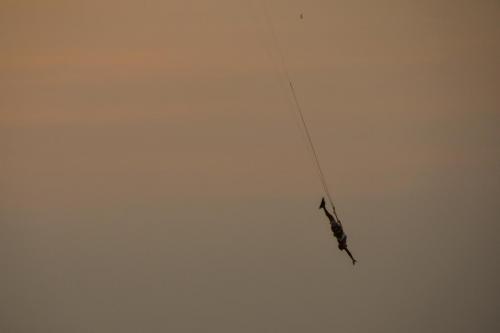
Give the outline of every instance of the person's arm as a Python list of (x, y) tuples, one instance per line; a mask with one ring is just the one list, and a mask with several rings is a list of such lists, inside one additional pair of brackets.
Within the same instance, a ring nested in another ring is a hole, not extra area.
[(354, 264), (358, 261), (355, 259), (354, 258), (346, 246), (345, 250), (351, 259), (354, 266)]

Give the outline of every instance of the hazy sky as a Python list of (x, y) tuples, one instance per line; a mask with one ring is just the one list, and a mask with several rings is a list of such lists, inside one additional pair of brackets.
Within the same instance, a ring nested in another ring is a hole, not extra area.
[(166, 1), (1, 1), (0, 9), (0, 331), (9, 333), (72, 332), (500, 332), (500, 198), (500, 3), (496, 1), (391, 1), (273, 0), (265, 1), (340, 215), (359, 265), (353, 267), (345, 254), (338, 251), (326, 219), (317, 208), (323, 195), (280, 72), (279, 58), (260, 0)]

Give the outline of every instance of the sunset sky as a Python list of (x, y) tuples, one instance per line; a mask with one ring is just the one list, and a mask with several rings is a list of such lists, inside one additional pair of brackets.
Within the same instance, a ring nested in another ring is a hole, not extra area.
[[(454, 332), (499, 332), (500, 286), (500, 2), (493, 0), (387, 0), (375, 1), (299, 0), (34, 1), (0, 0), (0, 332), (26, 333), (133, 332)], [(352, 251), (360, 262), (353, 267), (345, 253), (339, 251), (324, 215), (317, 209), (323, 194), (283, 74), (279, 48), (291, 76)], [(277, 45), (266, 20), (266, 12), (275, 29)]]

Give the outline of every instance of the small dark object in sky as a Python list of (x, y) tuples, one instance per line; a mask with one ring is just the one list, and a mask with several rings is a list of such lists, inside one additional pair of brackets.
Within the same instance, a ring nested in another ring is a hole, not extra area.
[(303, 19), (303, 13), (300, 14), (300, 19)]

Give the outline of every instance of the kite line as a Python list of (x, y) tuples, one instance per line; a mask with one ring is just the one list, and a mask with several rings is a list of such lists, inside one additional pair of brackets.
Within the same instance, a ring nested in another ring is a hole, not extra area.
[[(288, 83), (288, 87), (293, 97), (293, 102), (296, 112), (299, 116), (302, 129), (306, 136), (308, 148), (313, 158), (314, 165), (316, 169), (320, 182), (332, 208), (334, 215), (341, 224), (336, 211), (336, 209), (331, 196), (324, 173), (321, 166), (317, 151), (314, 145), (305, 119), (303, 114), (303, 110), (300, 103), (289, 71), (285, 59), (284, 54), (277, 39), (274, 26), (268, 11), (266, 4), (262, 1), (262, 6), (266, 22), (270, 32), (272, 40), (279, 56), (281, 68), (285, 75), (285, 78)], [(301, 18), (302, 20), (302, 13)]]

